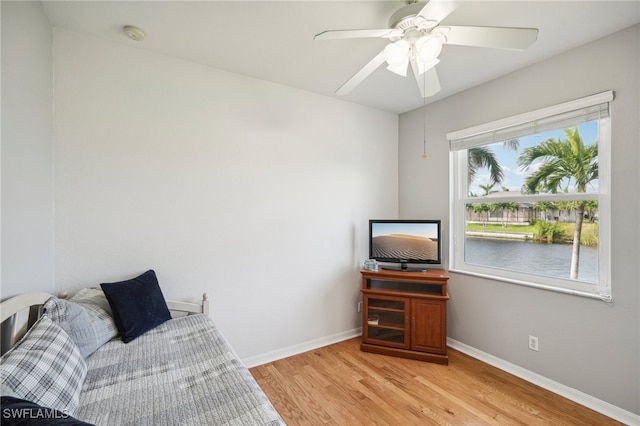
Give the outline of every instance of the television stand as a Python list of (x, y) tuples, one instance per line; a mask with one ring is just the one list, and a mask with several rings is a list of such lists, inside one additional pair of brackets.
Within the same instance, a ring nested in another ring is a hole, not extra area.
[(447, 345), (447, 302), (449, 298), (447, 290), (448, 277), (444, 270), (431, 269), (428, 273), (395, 271), (362, 271), (363, 318), (362, 351), (386, 355), (396, 356), (442, 364), (448, 364)]

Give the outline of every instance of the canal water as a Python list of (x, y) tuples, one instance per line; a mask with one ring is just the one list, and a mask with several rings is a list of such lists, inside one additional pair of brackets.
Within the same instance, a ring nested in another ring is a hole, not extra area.
[[(572, 244), (557, 244), (537, 243), (527, 241), (466, 237), (465, 262), (529, 273), (569, 279), (572, 248)], [(579, 268), (579, 280), (597, 283), (598, 277), (598, 248), (581, 246)]]

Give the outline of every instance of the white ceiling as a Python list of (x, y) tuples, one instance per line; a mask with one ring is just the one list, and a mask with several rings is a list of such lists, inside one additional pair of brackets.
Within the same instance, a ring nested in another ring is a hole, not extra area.
[[(388, 18), (405, 3), (400, 1), (350, 1), (344, 0), (322, 1), (151, 1), (44, 1), (43, 5), (52, 25), (79, 33), (89, 34), (236, 73), (362, 104), (390, 112), (401, 113), (420, 107), (423, 103), (411, 73), (405, 78), (392, 73), (382, 66), (348, 95), (340, 97), (333, 92), (380, 51), (387, 43), (387, 39), (313, 40), (314, 35), (328, 29), (366, 29), (387, 28)], [(624, 1), (488, 1), (467, 0), (444, 20), (442, 24), (461, 25), (531, 27), (540, 29), (538, 40), (524, 52), (448, 45), (444, 47), (437, 70), (442, 88), (441, 93), (426, 99), (428, 103), (501, 76), (572, 48), (602, 37), (640, 22), (640, 0)], [(127, 39), (122, 30), (123, 25), (134, 25), (143, 29), (147, 36), (143, 43)]]

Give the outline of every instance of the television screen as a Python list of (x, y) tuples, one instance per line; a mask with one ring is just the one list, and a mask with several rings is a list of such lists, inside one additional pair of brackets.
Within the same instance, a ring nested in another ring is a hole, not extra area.
[(370, 234), (369, 257), (380, 262), (400, 263), (402, 269), (407, 269), (407, 263), (422, 264), (441, 264), (441, 248), (440, 244), (441, 230), (441, 224), (439, 220), (369, 220)]

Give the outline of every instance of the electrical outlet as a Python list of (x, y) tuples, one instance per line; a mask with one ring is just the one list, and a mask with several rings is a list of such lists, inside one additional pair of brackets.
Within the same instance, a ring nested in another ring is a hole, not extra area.
[(536, 351), (539, 351), (539, 344), (538, 337), (529, 335), (529, 349)]
[(362, 310), (362, 302), (358, 302), (357, 307), (357, 312), (361, 312)]

